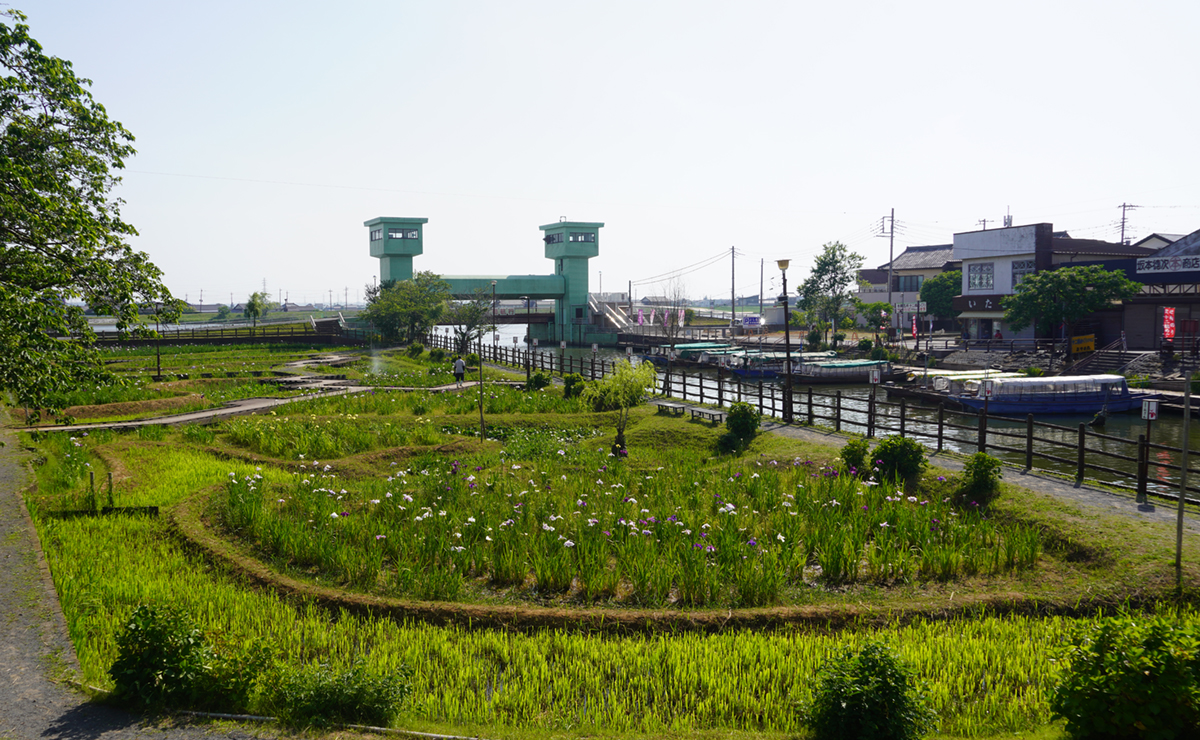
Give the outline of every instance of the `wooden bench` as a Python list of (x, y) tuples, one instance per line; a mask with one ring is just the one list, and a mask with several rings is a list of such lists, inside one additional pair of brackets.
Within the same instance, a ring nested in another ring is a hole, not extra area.
[(654, 404), (657, 408), (657, 413), (666, 412), (675, 415), (682, 416), (686, 408), (683, 404), (670, 401), (655, 401)]
[(703, 408), (690, 408), (692, 419), (700, 418), (715, 423), (719, 423), (723, 422), (727, 412), (719, 410)]

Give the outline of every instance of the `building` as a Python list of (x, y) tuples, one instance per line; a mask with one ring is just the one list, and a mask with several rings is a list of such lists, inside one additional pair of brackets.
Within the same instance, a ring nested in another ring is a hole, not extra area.
[[(1051, 223), (1029, 225), (954, 234), (953, 256), (962, 263), (962, 289), (953, 304), (965, 332), (972, 339), (989, 339), (999, 333), (1004, 339), (1034, 339), (1037, 327), (1027, 327), (1016, 333), (1004, 324), (1001, 302), (1026, 277), (1037, 272), (1076, 265), (1104, 263), (1110, 260), (1146, 257), (1158, 251), (1153, 247), (1121, 244), (1087, 239), (1075, 239), (1065, 232), (1054, 233)], [(1102, 335), (1118, 338), (1122, 327), (1121, 310), (1117, 309), (1095, 318), (1091, 326), (1077, 327), (1079, 333), (1097, 332), (1097, 344), (1103, 342)]]
[(865, 303), (889, 302), (889, 273), (891, 277), (890, 297), (893, 308), (891, 312), (893, 326), (907, 326), (913, 312), (907, 308), (919, 302), (920, 289), (924, 281), (944, 272), (960, 269), (961, 261), (953, 256), (953, 245), (910, 246), (890, 262), (873, 269), (863, 269), (858, 272), (859, 285), (858, 298)]

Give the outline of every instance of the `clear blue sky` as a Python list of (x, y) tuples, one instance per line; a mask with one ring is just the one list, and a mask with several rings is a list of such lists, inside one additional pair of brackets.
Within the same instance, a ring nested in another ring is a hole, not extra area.
[[(11, 0), (49, 53), (71, 60), (101, 103), (138, 138), (119, 195), (140, 236), (132, 242), (163, 269), (172, 291), (191, 300), (239, 300), (263, 284), (298, 301), (320, 301), (348, 287), (350, 298), (378, 273), (362, 222), (377, 215), (429, 217), (420, 268), (446, 274), (549, 273), (537, 227), (561, 218), (606, 222), (591, 277), (608, 291), (737, 249), (738, 294), (758, 293), (760, 259), (767, 259), (768, 293), (779, 290), (774, 259), (793, 258), (789, 283), (801, 279), (823, 243), (840, 239), (874, 266), (887, 260), (887, 240), (873, 236), (883, 216), (896, 207), (897, 245), (949, 243), (953, 233), (994, 225), (1011, 209), (1016, 225), (1046, 221), (1077, 236), (1117, 240), (1121, 202), (1145, 206), (1130, 215), (1131, 236), (1200, 229), (1200, 176), (1197, 141), (1200, 3), (1188, 0), (1132, 4), (1110, 0), (1013, 2), (772, 2), (507, 0), (503, 2), (211, 2)], [(690, 295), (730, 293), (729, 259), (681, 278)], [(635, 287), (638, 296), (663, 292), (660, 283)]]

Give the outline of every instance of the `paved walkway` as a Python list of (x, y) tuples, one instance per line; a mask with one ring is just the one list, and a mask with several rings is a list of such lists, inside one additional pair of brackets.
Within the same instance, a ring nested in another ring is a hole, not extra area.
[[(1149, 504), (1137, 504), (1132, 494), (1116, 493), (1103, 489), (1077, 485), (1059, 478), (1034, 471), (1005, 466), (1003, 473), (1003, 482), (1063, 500), (1121, 515), (1151, 521), (1174, 524), (1177, 515), (1174, 503), (1165, 501), (1161, 505)], [(760, 427), (765, 431), (837, 448), (843, 446), (851, 437), (831, 431), (767, 421)], [(933, 465), (957, 472), (963, 470), (963, 459), (943, 453), (930, 455), (928, 459)], [(1190, 509), (1185, 514), (1185, 531), (1200, 535), (1200, 518)]]

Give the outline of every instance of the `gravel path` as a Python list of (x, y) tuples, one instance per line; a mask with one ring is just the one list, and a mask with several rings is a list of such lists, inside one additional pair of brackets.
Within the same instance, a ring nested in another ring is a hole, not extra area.
[[(1034, 471), (1027, 471), (1005, 466), (1003, 482), (1080, 505), (1100, 509), (1106, 512), (1151, 521), (1175, 523), (1177, 514), (1175, 505), (1167, 500), (1159, 504), (1137, 504), (1133, 495), (1083, 486)], [(760, 428), (766, 431), (815, 443), (840, 448), (851, 438), (831, 431), (809, 427), (789, 426), (774, 422), (764, 422)], [(963, 462), (960, 458), (944, 454), (931, 454), (928, 458), (933, 465), (957, 472), (963, 470)], [(1187, 510), (1184, 522), (1185, 531), (1200, 535), (1200, 520), (1193, 511)]]

